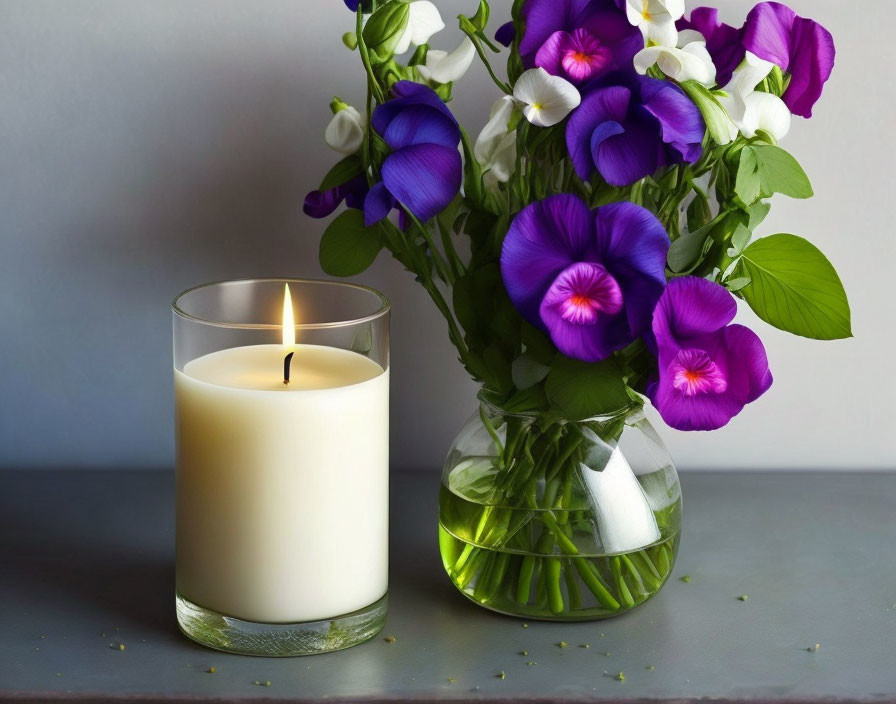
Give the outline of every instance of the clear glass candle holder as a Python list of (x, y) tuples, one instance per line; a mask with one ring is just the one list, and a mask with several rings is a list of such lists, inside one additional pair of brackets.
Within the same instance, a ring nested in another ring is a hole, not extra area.
[(190, 638), (206, 646), (230, 652), (270, 656), (291, 656), (338, 650), (363, 642), (382, 630), (387, 610), (388, 512), (389, 302), (380, 292), (360, 286), (327, 281), (266, 279), (207, 284), (183, 292), (173, 302), (177, 502), (176, 559), (176, 611), (180, 629)]

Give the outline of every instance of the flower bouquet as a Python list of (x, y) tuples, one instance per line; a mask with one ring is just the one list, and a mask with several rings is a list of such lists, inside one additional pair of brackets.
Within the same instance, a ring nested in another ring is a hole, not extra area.
[[(440, 506), (440, 546), (446, 572), (464, 595), (490, 609), (533, 618), (592, 620), (622, 613), (654, 595), (669, 576), (678, 548), (681, 501), (677, 475), (666, 450), (640, 410), (648, 399), (671, 428), (709, 431), (723, 426), (772, 386), (764, 344), (751, 329), (733, 322), (740, 300), (773, 327), (812, 339), (850, 337), (850, 312), (842, 284), (828, 260), (806, 239), (787, 233), (756, 237), (774, 194), (807, 199), (813, 190), (798, 162), (779, 145), (796, 115), (808, 118), (834, 66), (834, 40), (822, 26), (773, 1), (757, 4), (739, 29), (722, 23), (715, 8), (701, 7), (686, 16), (683, 0), (515, 0), (511, 20), (490, 35), (488, 2), (458, 20), (465, 39), (451, 52), (430, 48), (429, 41), (444, 25), (436, 7), (426, 0), (345, 0), (356, 21), (342, 42), (359, 55), (367, 84), (367, 102), (360, 110), (334, 99), (325, 141), (344, 156), (305, 200), (305, 213), (321, 218), (347, 206), (327, 227), (320, 244), (320, 264), (331, 276), (357, 276), (385, 249), (417, 278), (445, 318), (460, 361), (481, 386), (478, 409), (457, 437), (446, 462)], [(478, 57), (499, 95), (475, 141), (447, 107), (457, 82)], [(491, 60), (508, 46), (505, 75)]]

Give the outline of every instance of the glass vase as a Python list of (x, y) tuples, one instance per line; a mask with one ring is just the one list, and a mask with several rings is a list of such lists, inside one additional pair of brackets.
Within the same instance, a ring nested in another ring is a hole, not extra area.
[(618, 616), (653, 597), (669, 577), (678, 551), (681, 515), (681, 496), (677, 472), (663, 443), (638, 406), (624, 409), (615, 414), (576, 421), (544, 416), (508, 414), (484, 401), (461, 429), (445, 461), (440, 492), (439, 540), (444, 568), (455, 586), (469, 599), (484, 607), (507, 615), (556, 621), (594, 620)]

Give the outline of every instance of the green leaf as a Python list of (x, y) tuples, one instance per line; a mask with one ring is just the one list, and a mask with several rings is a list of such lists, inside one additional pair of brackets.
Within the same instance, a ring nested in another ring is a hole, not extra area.
[(738, 225), (731, 237), (731, 243), (735, 253), (730, 256), (736, 256), (742, 253), (749, 243), (752, 236), (752, 231), (743, 225)]
[(588, 363), (564, 357), (557, 357), (546, 380), (545, 390), (550, 401), (568, 420), (580, 420), (618, 411), (631, 404), (631, 400), (627, 392), (621, 371), (612, 359), (594, 363)]
[(750, 284), (750, 279), (745, 277), (738, 277), (740, 278), (730, 279), (725, 282), (725, 287), (731, 292), (735, 292), (740, 290), (746, 286)]
[(538, 361), (529, 355), (523, 354), (513, 361), (511, 370), (513, 382), (517, 389), (523, 390), (533, 386), (541, 381), (546, 377), (550, 370), (550, 366), (542, 363)]
[(363, 173), (363, 165), (360, 158), (356, 155), (350, 155), (337, 162), (329, 171), (325, 176), (319, 187), (319, 191), (327, 191), (344, 184)]
[(718, 144), (722, 145), (727, 144), (731, 141), (730, 126), (731, 122), (726, 111), (708, 88), (694, 80), (687, 80), (678, 84), (699, 109), (702, 115), (711, 139)]
[(761, 191), (761, 185), (758, 162), (754, 151), (750, 147), (745, 147), (741, 150), (734, 190), (736, 195), (744, 205), (750, 206), (759, 198)]
[(748, 222), (747, 227), (752, 233), (763, 222), (770, 211), (770, 204), (762, 202), (757, 202), (748, 208), (749, 221)]
[(329, 224), (321, 239), (319, 251), (320, 264), (326, 273), (333, 276), (346, 277), (360, 274), (372, 264), (382, 247), (382, 242), (377, 228), (365, 228), (363, 214), (360, 210), (350, 209), (343, 212)]
[(391, 2), (382, 6), (371, 15), (364, 27), (362, 34), (364, 41), (368, 48), (372, 60), (378, 63), (382, 63), (390, 59), (397, 44), (408, 23), (409, 15), (409, 4), (405, 2)]
[(702, 191), (695, 189), (694, 197), (687, 208), (687, 216), (688, 230), (695, 231), (707, 224), (712, 218), (712, 213), (707, 197)]
[(735, 193), (746, 206), (752, 205), (759, 197), (769, 197), (775, 193), (780, 193), (795, 198), (809, 198), (814, 194), (808, 178), (794, 157), (778, 146), (755, 144), (744, 147), (741, 151), (735, 186)]
[(557, 354), (556, 348), (550, 340), (544, 333), (527, 322), (523, 321), (520, 329), (521, 341), (524, 346), (526, 355), (547, 366), (550, 366)]
[(705, 226), (696, 231), (685, 233), (672, 242), (667, 255), (667, 260), (670, 270), (676, 273), (689, 273), (698, 265), (711, 246), (712, 241), (708, 239), (712, 226)]
[(775, 327), (794, 334), (814, 339), (827, 340), (852, 337), (849, 304), (841, 282), (834, 268), (819, 250), (803, 238), (788, 234), (777, 234), (755, 241), (745, 250), (736, 271), (739, 276), (751, 278), (750, 283), (741, 289), (741, 293), (758, 316)]
[(480, 32), (483, 32), (487, 26), (490, 14), (490, 9), (488, 3), (484, 0), (480, 0), (479, 6), (474, 16), (468, 19), (474, 28)]

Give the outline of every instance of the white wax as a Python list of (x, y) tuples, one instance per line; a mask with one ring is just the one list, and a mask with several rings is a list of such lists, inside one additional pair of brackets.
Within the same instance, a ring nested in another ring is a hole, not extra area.
[(381, 598), (387, 590), (388, 545), (388, 373), (370, 359), (350, 351), (310, 345), (295, 345), (290, 385), (282, 384), (284, 348), (279, 345), (259, 345), (222, 350), (193, 360), (175, 373), (177, 456), (177, 588), (182, 596), (203, 607), (245, 620), (270, 623), (290, 623), (326, 619), (366, 607)]

